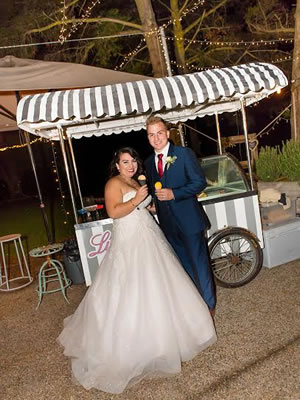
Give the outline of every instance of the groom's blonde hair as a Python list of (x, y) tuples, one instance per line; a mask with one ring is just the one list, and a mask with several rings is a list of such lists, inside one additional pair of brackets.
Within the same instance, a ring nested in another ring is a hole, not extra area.
[(163, 123), (168, 131), (168, 125), (167, 123), (162, 117), (158, 116), (150, 116), (146, 121), (146, 128), (147, 130), (148, 126), (158, 123)]

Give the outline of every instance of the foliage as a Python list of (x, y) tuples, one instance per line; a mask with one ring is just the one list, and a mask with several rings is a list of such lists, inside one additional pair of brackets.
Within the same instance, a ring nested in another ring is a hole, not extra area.
[(286, 177), (289, 181), (300, 181), (300, 141), (294, 141), (290, 140), (283, 144), (280, 156), (280, 168), (282, 176)]
[(266, 181), (276, 181), (281, 177), (280, 164), (279, 154), (278, 147), (271, 147), (267, 146), (260, 149), (259, 155), (256, 161), (256, 173), (259, 180)]
[[(152, 28), (143, 23), (141, 13), (145, 14), (149, 6), (153, 7), (158, 27), (166, 23), (165, 33), (172, 66), (173, 74), (190, 72), (207, 67), (233, 65), (256, 60), (268, 62), (291, 54), (292, 44), (283, 42), (257, 46), (244, 46), (243, 41), (261, 40), (283, 37), (291, 37), (293, 30), (292, 9), (285, 0), (275, 0), (271, 2), (264, 0), (247, 0), (243, 2), (239, 0), (208, 0), (202, 5), (195, 0), (163, 0), (155, 2), (150, 0), (130, 0), (126, 2), (119, 0), (111, 0), (95, 4), (89, 17), (84, 23), (78, 23), (91, 1), (69, 0), (66, 4), (66, 35), (75, 27), (69, 39), (79, 39), (83, 38), (141, 32), (141, 20), (144, 32)], [(90, 40), (77, 42), (53, 43), (48, 46), (35, 46), (0, 50), (0, 57), (10, 54), (21, 57), (82, 63), (113, 69), (125, 60), (123, 67), (128, 72), (151, 74), (151, 53), (157, 51), (157, 48), (150, 48), (148, 44), (138, 51), (134, 52), (141, 40), (141, 35), (101, 40)], [(22, 1), (0, 0), (0, 37), (2, 45), (9, 45), (53, 41), (58, 39), (62, 26), (62, 2), (58, 0), (40, 0)], [(291, 62), (287, 61), (280, 66), (289, 71)], [(172, 19), (178, 22), (169, 23)], [(71, 22), (76, 19), (76, 23)]]
[(276, 181), (281, 180), (300, 181), (300, 142), (291, 140), (290, 140), (282, 144), (282, 148), (281, 150), (277, 147), (261, 147), (258, 158), (256, 162), (256, 173), (259, 180), (266, 181)]

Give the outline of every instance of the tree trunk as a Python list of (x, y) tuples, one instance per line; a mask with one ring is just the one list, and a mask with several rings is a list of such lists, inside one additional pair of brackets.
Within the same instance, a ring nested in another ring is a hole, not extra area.
[(177, 38), (174, 42), (174, 47), (177, 64), (178, 70), (181, 73), (186, 73), (188, 72), (186, 67), (185, 56), (184, 39), (184, 35), (180, 19), (180, 12), (178, 2), (178, 0), (171, 0), (170, 3), (172, 19), (176, 22), (173, 25), (174, 38)]
[(293, 58), (292, 75), (292, 86), (291, 90), (292, 98), (292, 113), (291, 115), (292, 139), (296, 141), (300, 141), (300, 0), (297, 0), (295, 15), (295, 23), (294, 46)]
[(151, 62), (153, 69), (153, 73), (154, 77), (158, 77), (167, 76), (167, 71), (166, 62), (163, 53), (161, 43), (159, 39), (159, 32), (158, 27), (155, 16), (152, 6), (151, 0), (135, 0), (139, 15), (145, 32), (157, 32), (147, 35), (146, 33), (145, 38), (149, 53)]

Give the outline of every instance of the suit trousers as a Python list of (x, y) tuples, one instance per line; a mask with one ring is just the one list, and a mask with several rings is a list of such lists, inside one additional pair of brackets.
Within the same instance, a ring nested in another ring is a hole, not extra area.
[(204, 231), (201, 231), (195, 234), (187, 235), (179, 230), (176, 223), (172, 218), (167, 221), (161, 221), (160, 225), (167, 239), (173, 248), (184, 268), (196, 286), (203, 299), (207, 304), (209, 309), (214, 309), (216, 304), (215, 286), (208, 254), (207, 242), (205, 236)]

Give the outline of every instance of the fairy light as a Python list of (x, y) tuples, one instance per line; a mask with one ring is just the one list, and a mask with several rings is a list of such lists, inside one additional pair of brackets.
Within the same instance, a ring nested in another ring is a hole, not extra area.
[(189, 39), (175, 36), (173, 37), (166, 37), (167, 40), (178, 41), (183, 41), (189, 44), (191, 43), (194, 44), (202, 44), (208, 46), (214, 46), (212, 45), (221, 46), (243, 46), (248, 47), (249, 45), (258, 47), (263, 46), (268, 46), (277, 45), (278, 43), (287, 44), (291, 44), (295, 41), (294, 40), (293, 38), (282, 38), (271, 40), (248, 41), (216, 41), (203, 40)]
[[(147, 41), (144, 39), (152, 35), (157, 35), (161, 45), (162, 50), (163, 48), (160, 36), (160, 29), (161, 28), (157, 27), (149, 31), (144, 33), (144, 38), (135, 49), (127, 54), (124, 58), (120, 65), (115, 67), (114, 70), (120, 70), (126, 63), (130, 58), (134, 57), (140, 48), (143, 42)], [(180, 21), (187, 15), (192, 13), (196, 11), (199, 6), (204, 4), (206, 0), (197, 0), (192, 6), (191, 8), (187, 8), (182, 14), (179, 19), (173, 18), (170, 19), (165, 23), (161, 26), (164, 30), (165, 29), (172, 24), (175, 24), (178, 20)], [(165, 59), (166, 59), (166, 56), (163, 49), (162, 51)]]
[[(255, 137), (255, 139), (260, 138), (265, 135), (267, 135), (268, 136), (270, 132), (275, 130), (275, 126), (279, 124), (279, 123), (283, 118), (288, 124), (289, 120), (288, 120), (282, 116), (290, 107), (291, 109), (291, 104), (289, 104), (286, 108), (279, 113), (276, 117), (259, 132)], [(266, 130), (267, 129), (269, 130)]]
[(67, 8), (65, 2), (65, 0), (64, 0), (61, 2), (62, 6), (61, 12), (62, 14), (62, 19), (61, 17), (62, 24), (60, 29), (60, 33), (58, 39), (58, 41), (62, 44), (63, 44), (66, 38), (64, 32), (66, 32), (66, 22), (67, 18), (66, 14)]
[(52, 140), (51, 144), (53, 157), (52, 166), (53, 173), (55, 177), (55, 181), (58, 185), (57, 187), (57, 191), (59, 191), (61, 195), (61, 208), (65, 214), (65, 218), (63, 222), (66, 225), (68, 222), (68, 217), (70, 213), (66, 208), (65, 201), (65, 197), (62, 186), (59, 172), (58, 171), (57, 154), (55, 144)]
[(31, 141), (31, 142), (18, 145), (7, 146), (5, 147), (0, 148), (1, 153), (2, 152), (13, 149), (18, 149), (23, 148), (29, 145), (33, 144), (37, 142), (41, 142), (43, 139), (44, 138), (38, 138)]
[(194, 64), (189, 64), (188, 62), (185, 66), (177, 63), (175, 60), (171, 60), (170, 63), (178, 68), (188, 68), (189, 72), (202, 71), (209, 70), (207, 69), (221, 68), (221, 66), (219, 65), (210, 65), (206, 67), (198, 67)]
[(121, 69), (129, 60), (129, 59), (134, 57), (138, 52), (141, 48), (144, 43), (146, 42), (145, 38), (143, 38), (133, 51), (129, 52), (124, 58), (120, 65), (115, 67), (114, 70), (116, 71)]
[[(60, 32), (59, 39), (58, 39), (62, 45), (66, 40), (70, 38), (73, 33), (77, 31), (80, 26), (84, 24), (84, 21), (76, 22), (72, 23), (71, 27), (68, 33), (66, 35), (65, 32), (67, 32), (66, 26), (66, 22), (67, 18), (66, 13), (68, 6), (65, 5), (65, 0), (61, 3), (63, 3), (63, 7), (61, 11), (62, 13), (62, 20), (61, 18), (62, 26)], [(94, 7), (98, 4), (100, 5), (101, 1), (99, 0), (94, 0), (87, 8), (82, 14), (79, 19), (85, 20), (89, 18)]]

